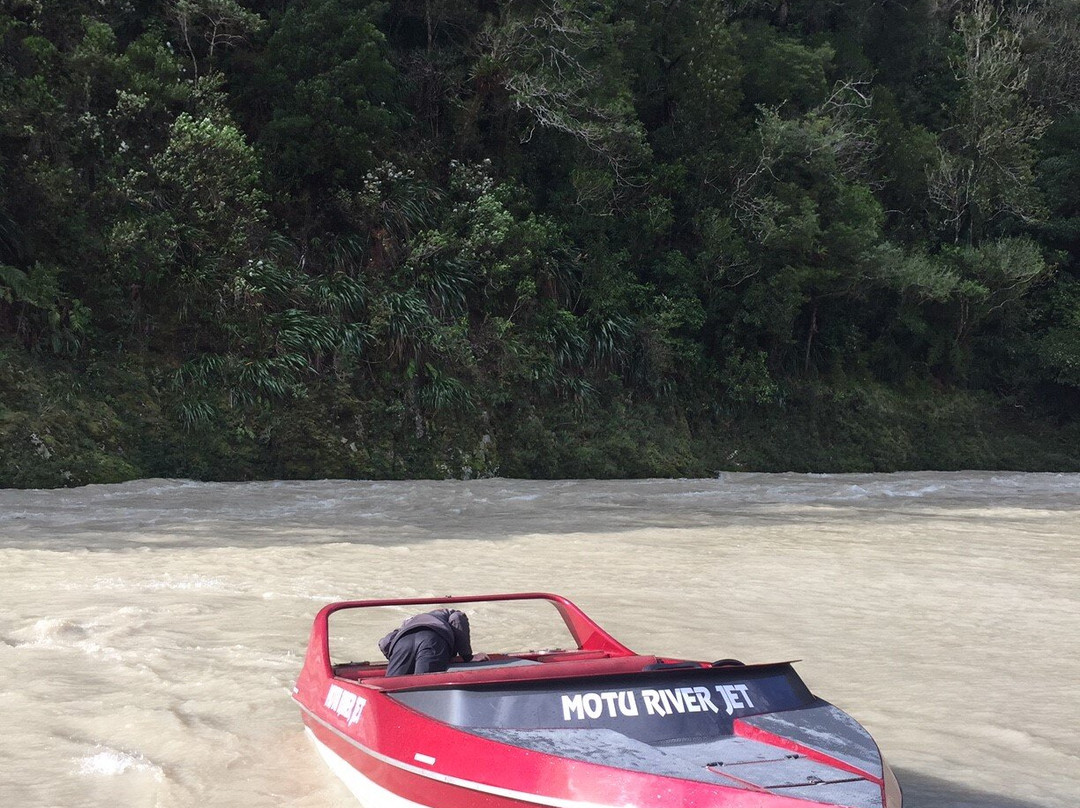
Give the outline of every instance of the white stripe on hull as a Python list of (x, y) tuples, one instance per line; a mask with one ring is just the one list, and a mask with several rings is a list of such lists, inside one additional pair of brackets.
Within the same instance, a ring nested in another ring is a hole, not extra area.
[[(425, 778), (479, 792), (502, 797), (524, 804), (546, 806), (553, 808), (623, 808), (625, 803), (616, 806), (566, 798), (548, 797), (480, 783), (430, 771), (395, 759), (364, 746), (301, 705), (301, 709), (322, 726), (365, 754), (385, 764)], [(361, 780), (396, 802), (378, 803), (378, 808), (409, 808), (413, 806), (428, 807), (408, 800), (376, 784), (323, 744), (309, 727), (305, 726), (305, 730), (315, 742), (320, 749), (326, 749), (326, 753), (331, 755), (356, 778)], [(351, 784), (351, 779), (334, 770), (356, 795), (357, 793)], [(376, 804), (368, 802), (369, 806)]]
[(320, 755), (334, 774), (345, 784), (356, 798), (368, 808), (428, 808), (428, 807), (404, 798), (380, 786), (366, 777), (318, 739), (309, 727), (305, 727), (305, 732), (314, 744)]

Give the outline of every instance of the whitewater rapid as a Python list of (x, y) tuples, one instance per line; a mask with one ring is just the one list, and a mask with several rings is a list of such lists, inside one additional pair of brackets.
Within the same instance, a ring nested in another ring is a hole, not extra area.
[(357, 805), (311, 749), (289, 696), (315, 611), (329, 600), (540, 590), (567, 594), (619, 639), (637, 651), (707, 659), (802, 660), (795, 666), (813, 691), (853, 715), (873, 733), (906, 789), (906, 808), (1077, 808), (1080, 795), (1080, 475), (988, 473), (914, 473), (890, 475), (726, 475), (716, 480), (570, 481), (279, 482), (219, 484), (155, 480), (68, 490), (0, 492), (0, 715), (0, 805), (96, 808), (199, 806), (338, 808)]

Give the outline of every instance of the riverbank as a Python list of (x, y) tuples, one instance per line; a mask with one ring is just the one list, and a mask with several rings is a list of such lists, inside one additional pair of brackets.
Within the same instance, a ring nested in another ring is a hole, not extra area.
[(871, 471), (992, 469), (1027, 471), (1080, 471), (1080, 423), (983, 392), (923, 387), (897, 390), (870, 383), (840, 387), (816, 385), (789, 390), (780, 402), (739, 411), (712, 410), (700, 403), (638, 401), (621, 392), (580, 401), (519, 401), (422, 414), (388, 388), (358, 392), (325, 379), (311, 386), (306, 397), (226, 411), (195, 427), (185, 427), (162, 380), (169, 369), (142, 357), (98, 358), (78, 366), (52, 361), (36, 362), (20, 351), (0, 352), (0, 487), (43, 488), (117, 482), (148, 477), (180, 477), (205, 480), (473, 478), (477, 477), (582, 478), (707, 477), (722, 471), (866, 472)]

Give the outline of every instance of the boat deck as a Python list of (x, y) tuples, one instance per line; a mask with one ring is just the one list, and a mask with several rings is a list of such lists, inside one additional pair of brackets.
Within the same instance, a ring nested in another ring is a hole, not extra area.
[[(486, 712), (475, 712), (469, 693), (479, 690), (527, 698), (522, 687), (541, 692), (570, 693), (583, 688), (607, 689), (639, 685), (660, 688), (684, 684), (684, 674), (704, 676), (711, 665), (633, 654), (582, 651), (530, 656), (503, 655), (480, 663), (456, 664), (446, 672), (386, 678), (384, 665), (339, 666), (336, 675), (405, 700), (411, 707), (485, 739), (573, 760), (767, 794), (783, 794), (824, 804), (866, 808), (882, 808), (882, 769), (875, 745), (861, 728), (836, 707), (811, 697), (800, 709), (735, 718), (726, 734), (709, 737), (636, 738), (610, 727), (593, 726), (576, 728), (551, 724), (527, 727), (476, 722), (471, 719)], [(722, 669), (743, 678), (777, 671), (777, 664)], [(559, 690), (543, 688), (548, 681)], [(595, 685), (580, 680), (596, 679)], [(785, 738), (792, 743), (776, 745)]]
[[(837, 741), (849, 736), (837, 732), (847, 717), (835, 707), (825, 705), (798, 711), (798, 721), (817, 728), (809, 752), (794, 753), (738, 734), (726, 737), (649, 744), (607, 728), (557, 729), (505, 729), (473, 728), (468, 731), (494, 741), (561, 757), (652, 774), (723, 785), (756, 792), (781, 793), (823, 804), (850, 806), (854, 808), (882, 808), (880, 781), (882, 770), (874, 745)], [(735, 730), (749, 734), (766, 727), (772, 715), (739, 720)], [(814, 752), (832, 755), (845, 764), (843, 768), (817, 760)]]

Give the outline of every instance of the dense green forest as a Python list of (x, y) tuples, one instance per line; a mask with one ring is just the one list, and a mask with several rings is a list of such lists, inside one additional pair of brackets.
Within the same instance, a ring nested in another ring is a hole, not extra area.
[(201, 479), (709, 475), (721, 470), (1080, 469), (1080, 0), (246, 0), (0, 0), (0, 485), (53, 487), (160, 475)]

